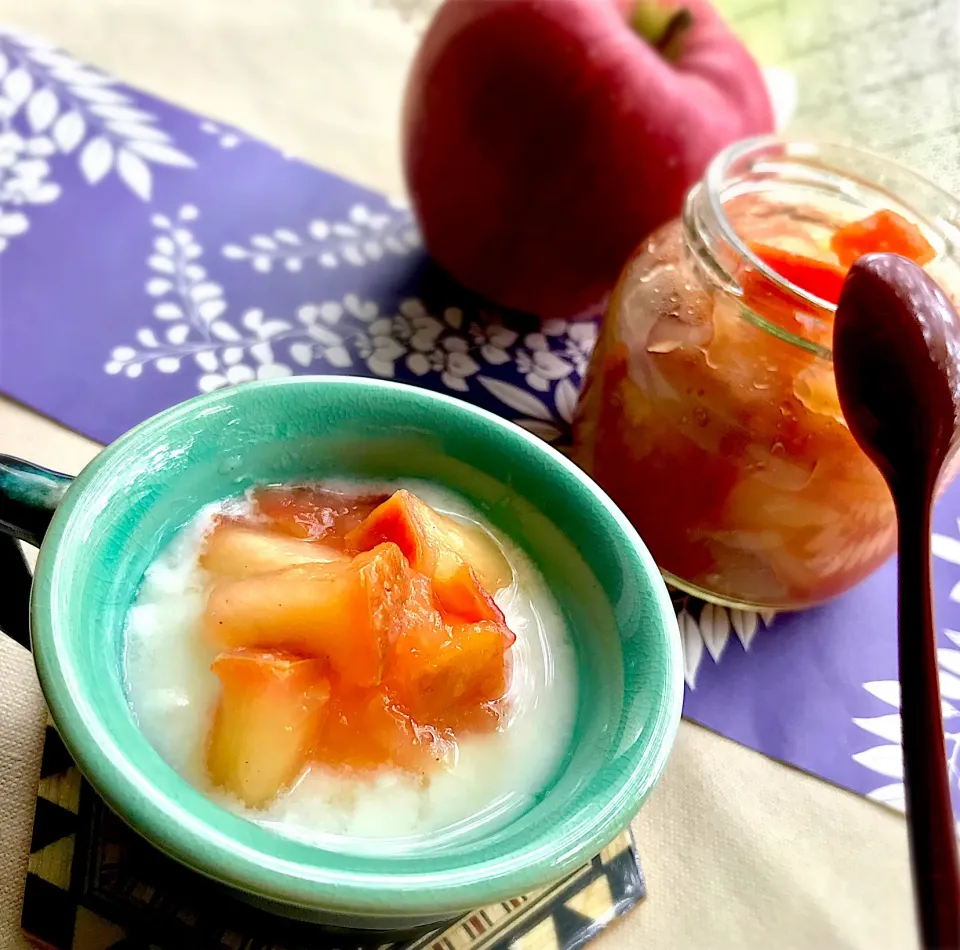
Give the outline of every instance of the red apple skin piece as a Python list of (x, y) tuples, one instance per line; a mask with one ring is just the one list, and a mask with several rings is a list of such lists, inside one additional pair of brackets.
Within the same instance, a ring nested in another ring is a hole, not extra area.
[(213, 574), (240, 579), (279, 570), (299, 564), (347, 561), (347, 556), (318, 542), (310, 542), (251, 527), (225, 519), (218, 522), (205, 540), (199, 562), (201, 567)]
[(211, 666), (221, 681), (222, 692), (208, 740), (207, 767), (211, 782), (233, 794), (250, 807), (259, 808), (269, 803), (279, 792), (297, 779), (307, 764), (312, 744), (321, 726), (330, 695), (323, 661), (269, 652), (239, 650), (221, 654)]
[(380, 683), (385, 647), (406, 601), (410, 585), (410, 566), (397, 545), (387, 542), (346, 562), (300, 565), (268, 574), (237, 580), (228, 580), (211, 588), (203, 620), (206, 637), (225, 649), (248, 648), (289, 651), (327, 659), (332, 669), (346, 682), (365, 687)]
[(705, 0), (676, 0), (691, 13), (692, 23), (677, 41), (677, 61), (669, 62), (628, 24), (634, 0), (447, 0), (435, 15), (418, 52), (406, 88), (403, 121), (403, 157), (406, 182), (428, 251), (460, 282), (500, 304), (549, 318), (578, 316), (600, 305), (635, 247), (656, 228), (679, 213), (686, 190), (701, 177), (710, 159), (724, 146), (743, 137), (773, 131), (774, 117), (760, 70), (743, 45)]

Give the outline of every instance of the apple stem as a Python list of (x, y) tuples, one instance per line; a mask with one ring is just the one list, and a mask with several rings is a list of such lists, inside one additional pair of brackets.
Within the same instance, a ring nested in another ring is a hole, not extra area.
[(675, 61), (679, 56), (682, 36), (694, 22), (689, 9), (656, 0), (638, 0), (631, 13), (629, 21), (632, 28), (668, 61)]

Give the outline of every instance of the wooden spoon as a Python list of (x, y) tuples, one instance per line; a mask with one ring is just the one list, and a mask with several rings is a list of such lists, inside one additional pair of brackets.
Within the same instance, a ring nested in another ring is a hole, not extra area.
[(944, 293), (917, 264), (893, 254), (881, 253), (860, 257), (846, 277), (837, 307), (834, 331), (834, 365), (841, 406), (854, 438), (881, 471), (893, 495), (899, 528), (899, 655), (906, 804), (916, 896), (924, 946), (960, 948), (960, 874), (944, 742), (931, 585), (931, 511), (938, 483), (960, 440), (960, 319)]

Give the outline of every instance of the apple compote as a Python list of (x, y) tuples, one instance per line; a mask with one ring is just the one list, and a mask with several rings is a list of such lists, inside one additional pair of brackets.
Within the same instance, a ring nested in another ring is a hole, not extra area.
[(904, 168), (860, 151), (763, 139), (746, 142), (722, 152), (687, 198), (682, 216), (655, 232), (629, 261), (611, 299), (574, 421), (574, 459), (600, 483), (636, 526), (669, 581), (690, 593), (733, 606), (790, 609), (822, 603), (865, 578), (895, 550), (895, 512), (887, 486), (849, 433), (838, 402), (831, 357), (833, 315), (845, 273), (856, 258), (872, 251), (894, 251), (922, 263), (950, 294), (957, 285), (956, 235), (957, 202)]

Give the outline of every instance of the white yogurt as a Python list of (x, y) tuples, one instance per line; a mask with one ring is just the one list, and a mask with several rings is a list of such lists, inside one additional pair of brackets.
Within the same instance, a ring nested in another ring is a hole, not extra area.
[[(376, 839), (379, 851), (390, 838), (401, 852), (414, 836), (446, 828), (452, 836), (494, 826), (527, 805), (550, 780), (566, 748), (576, 712), (576, 676), (574, 654), (558, 610), (538, 571), (514, 544), (492, 532), (514, 570), (514, 582), (495, 597), (515, 635), (507, 714), (498, 732), (461, 737), (456, 761), (451, 767), (438, 766), (425, 780), (393, 768), (357, 776), (316, 765), (266, 808), (254, 810), (209, 784), (204, 768), (205, 741), (221, 685), (209, 668), (217, 652), (202, 638), (200, 622), (211, 578), (198, 564), (199, 549), (216, 513), (239, 507), (236, 499), (203, 509), (149, 567), (127, 620), (125, 665), (128, 698), (137, 721), (150, 741), (173, 768), (224, 806), (279, 833), (331, 848), (364, 846), (355, 839)], [(458, 497), (419, 482), (384, 486), (350, 485), (350, 491), (407, 488), (438, 510), (464, 521), (481, 522)]]

